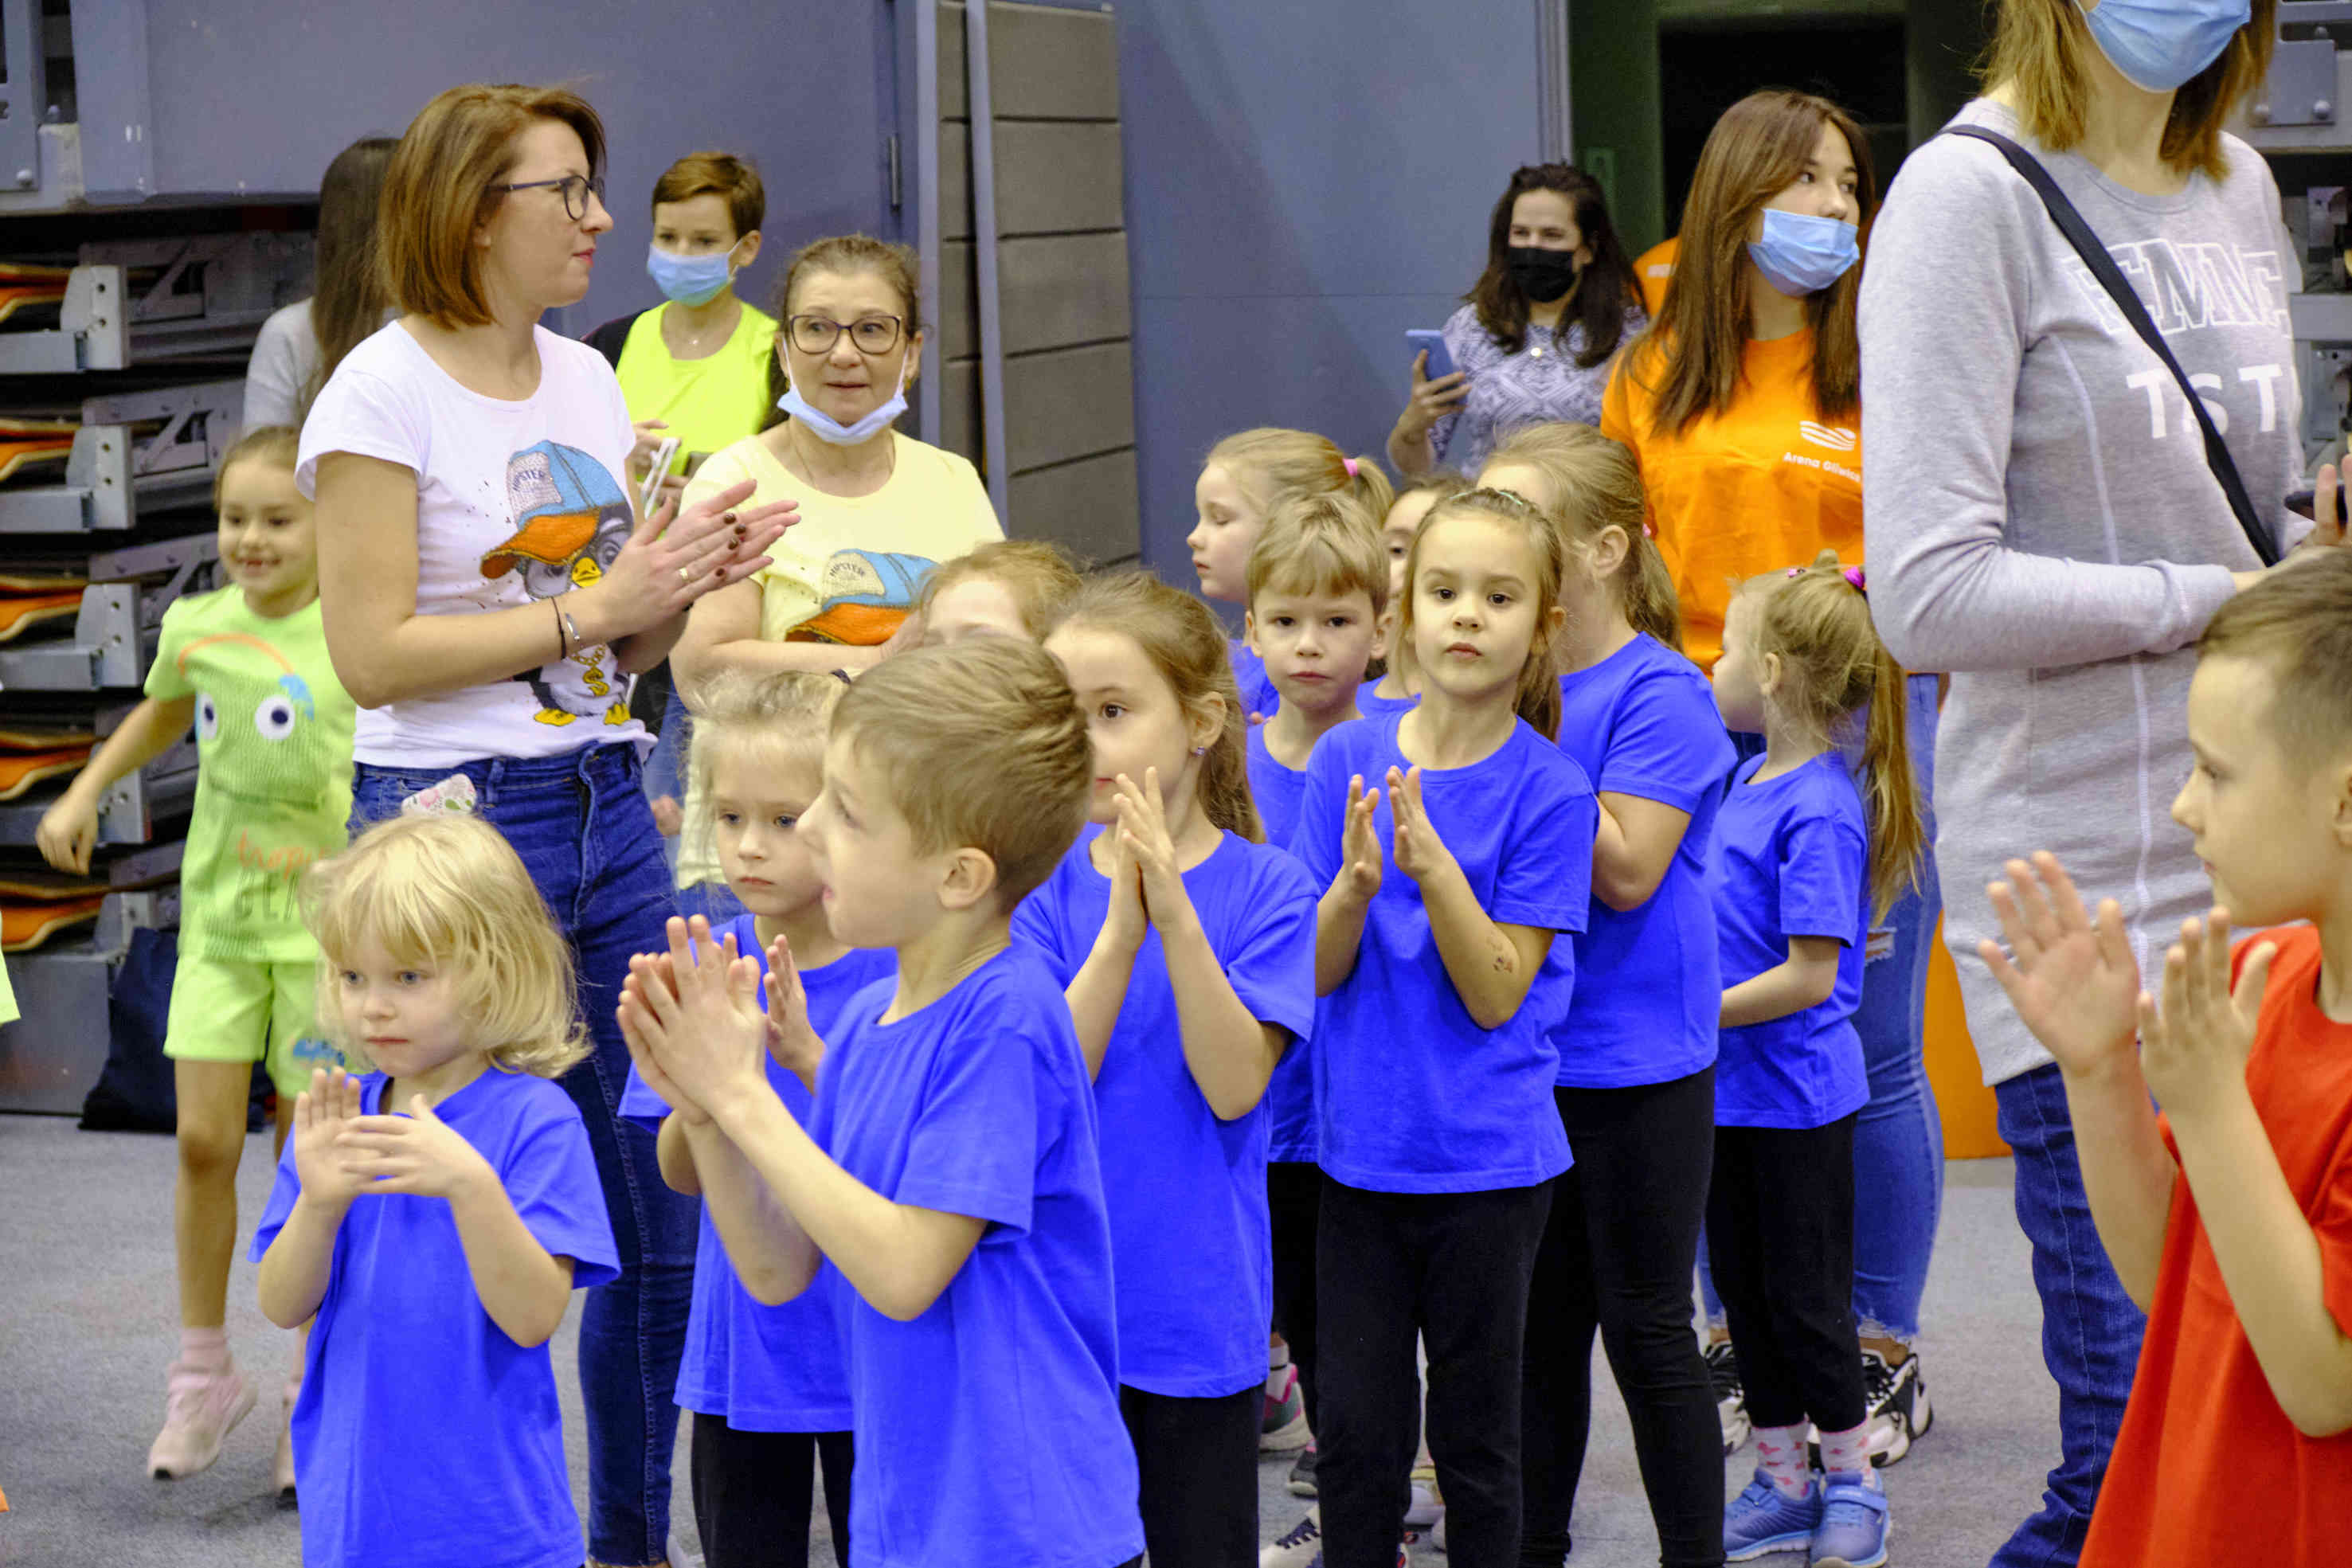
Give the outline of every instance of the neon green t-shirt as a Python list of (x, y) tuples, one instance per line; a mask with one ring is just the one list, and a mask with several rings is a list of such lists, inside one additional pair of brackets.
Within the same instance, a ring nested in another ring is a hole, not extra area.
[(355, 708), (329, 660), (319, 601), (278, 620), (264, 619), (248, 608), (242, 589), (231, 587), (178, 600), (167, 609), (144, 691), (160, 701), (195, 696), (199, 781), (182, 869), (182, 951), (217, 958), (260, 962), (314, 958), (316, 946), (302, 925), (297, 896), (300, 877), (311, 863), (344, 847), (351, 800)]
[(661, 419), (669, 427), (659, 434), (677, 437), (681, 444), (671, 471), (683, 474), (689, 455), (715, 453), (756, 432), (768, 409), (768, 366), (779, 324), (775, 319), (744, 303), (733, 333), (712, 355), (685, 361), (673, 358), (661, 338), (661, 323), (671, 304), (638, 315), (625, 340), (616, 371), (631, 422)]

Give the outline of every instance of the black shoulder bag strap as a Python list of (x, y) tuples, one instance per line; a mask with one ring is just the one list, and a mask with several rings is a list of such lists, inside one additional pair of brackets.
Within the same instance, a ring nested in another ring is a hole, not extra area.
[(1996, 132), (1973, 125), (1949, 127), (1946, 133), (1990, 143), (2037, 193), (2055, 225), (2096, 279), (2104, 286), (2128, 323), (2170, 371), (2202, 434), (2206, 458), (2250, 544), (2264, 565), (2274, 565), (2281, 557), (2271, 529), (2258, 516), (2234, 462), (2204, 402), (2153, 322), (2137, 294), (2097, 237), (2042, 163), (2018, 143)]

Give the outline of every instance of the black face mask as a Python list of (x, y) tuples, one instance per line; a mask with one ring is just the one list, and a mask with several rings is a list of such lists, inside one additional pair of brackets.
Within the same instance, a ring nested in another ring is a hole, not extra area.
[(1549, 303), (1566, 295), (1574, 285), (1580, 270), (1572, 252), (1535, 247), (1513, 246), (1507, 251), (1507, 266), (1514, 281), (1527, 298), (1538, 303)]

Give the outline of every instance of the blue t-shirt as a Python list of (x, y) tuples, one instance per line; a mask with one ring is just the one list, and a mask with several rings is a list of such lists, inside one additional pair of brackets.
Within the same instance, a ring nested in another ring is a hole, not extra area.
[[(1520, 1008), (1497, 1030), (1483, 1030), (1471, 1019), (1443, 964), (1417, 883), (1393, 865), (1393, 818), (1385, 773), (1412, 767), (1398, 747), (1399, 716), (1342, 724), (1325, 736), (1311, 758), (1295, 849), (1316, 885), (1327, 888), (1340, 867), (1349, 776), (1382, 790), (1373, 823), (1384, 862), (1381, 886), (1369, 906), (1359, 959), (1346, 980), (1328, 997), (1312, 1051), (1320, 1166), (1342, 1184), (1375, 1191), (1432, 1194), (1534, 1186), (1567, 1169), (1570, 1155), (1552, 1095), (1559, 1062), (1550, 1034), (1570, 1009), (1575, 969), (1571, 942), (1555, 939)], [(1586, 928), (1598, 806), (1581, 768), (1524, 721), (1495, 754), (1466, 768), (1422, 771), (1423, 800), (1433, 826), (1460, 865), (1480, 906), (1493, 921), (1574, 934)]]
[[(1265, 1101), (1233, 1121), (1219, 1121), (1191, 1075), (1160, 935), (1148, 927), (1094, 1085), (1102, 1137), (1101, 1176), (1111, 1229), (1117, 1293), (1119, 1382), (1152, 1394), (1185, 1398), (1220, 1398), (1265, 1381), (1266, 1326), (1272, 1311)], [(1313, 1021), (1315, 895), (1303, 867), (1286, 852), (1228, 834), (1206, 860), (1182, 874), (1187, 894), (1234, 994), (1255, 1019), (1288, 1030), (1295, 1039), (1285, 1056), (1305, 1055)], [(1053, 873), (1014, 913), (1013, 935), (1037, 946), (1065, 987), (1084, 965), (1107, 918), (1111, 883), (1088, 859), (1099, 829), (1088, 828)]]
[(935, 1303), (910, 1322), (889, 1320), (845, 1284), (834, 1293), (845, 1329), (856, 1447), (864, 1455), (852, 1492), (853, 1568), (928, 1568), (970, 1561), (977, 1542), (995, 1560), (1060, 1568), (1113, 1568), (1142, 1552), (1136, 1462), (1119, 1410), (1111, 1247), (1098, 1166), (1097, 1111), (1062, 988), (1035, 948), (1016, 941), (936, 1001), (898, 1022), (883, 1023), (894, 984), (881, 981), (852, 998), (822, 1066), (808, 1133), (848, 1174), (889, 1200), (986, 1220), (981, 1241)]
[[(1295, 1042), (1277, 1064), (1262, 1102), (1267, 1131), (1269, 1161), (1314, 1162), (1317, 1154), (1310, 1035)], [(1286, 848), (1292, 843), (1307, 779), (1306, 770), (1288, 768), (1272, 757), (1265, 745), (1263, 725), (1249, 728), (1247, 767), (1251, 787), (1268, 844)], [(1312, 996), (1313, 917), (1311, 914), (1305, 938), (1309, 947), (1309, 989)], [(1319, 900), (1321, 889), (1310, 889)], [(1323, 1011), (1318, 998), (1316, 1017)]]
[(1620, 913), (1595, 895), (1587, 929), (1574, 939), (1579, 982), (1570, 1018), (1555, 1034), (1561, 1085), (1613, 1088), (1666, 1082), (1699, 1071), (1716, 1060), (1721, 989), (1713, 909), (1706, 885), (1707, 854), (1717, 808), (1736, 758), (1706, 679), (1688, 659), (1643, 633), (1595, 666), (1561, 677), (1560, 747), (1583, 768), (1596, 789), (1653, 800), (1691, 814), (1684, 837), (1654, 894), (1638, 908)]
[(1361, 683), (1357, 695), (1356, 705), (1360, 716), (1367, 719), (1376, 720), (1409, 710), (1418, 704), (1419, 696), (1410, 695), (1399, 697), (1385, 697), (1378, 695), (1377, 688), (1386, 676)]
[[(845, 1432), (851, 1426), (849, 1393), (831, 1293), (841, 1282), (828, 1264), (808, 1292), (779, 1305), (762, 1305), (743, 1287), (705, 1204), (697, 1251), (692, 1297), (675, 1400), (684, 1409), (721, 1416), (737, 1431)], [(888, 949), (854, 949), (824, 967), (800, 971), (812, 1029), (830, 1043), (849, 998), (876, 981), (895, 977), (896, 955)], [(632, 1065), (619, 1113), (656, 1132), (669, 1110)], [(795, 1120), (806, 1125), (812, 1098), (799, 1078), (771, 1059), (765, 1063), (769, 1082)], [(746, 913), (720, 929), (719, 937), (733, 936), (739, 953), (757, 956), (763, 977), (768, 967), (752, 915)]]
[(1231, 664), (1241, 699), (1244, 716), (1255, 713), (1269, 718), (1276, 710), (1280, 699), (1278, 691), (1265, 673), (1263, 661), (1242, 639), (1232, 639), (1229, 644)]
[(1759, 756), (1742, 763), (1717, 817), (1708, 886), (1717, 915), (1722, 983), (1727, 989), (1786, 962), (1791, 936), (1826, 936), (1843, 943), (1834, 990), (1826, 1001), (1780, 1019), (1721, 1030), (1717, 1084), (1717, 1125), (1804, 1129), (1825, 1125), (1862, 1108), (1869, 1095), (1862, 1049), (1852, 1021), (1862, 990), (1868, 910), (1866, 817), (1859, 794), (1840, 754), (1832, 750), (1762, 784), (1749, 782), (1767, 759)]
[[(448, 1202), (414, 1195), (362, 1195), (345, 1213), (335, 1239), (327, 1287), (307, 1346), (303, 1383), (291, 1418), (305, 1563), (312, 1568), (359, 1568), (457, 1561), (488, 1568), (578, 1568), (583, 1548), (564, 1454), (562, 1420), (547, 1344), (520, 1348), (487, 1314), (476, 1288)], [(617, 1279), (618, 1260), (585, 1125), (569, 1095), (552, 1082), (489, 1069), (435, 1106), (435, 1114), (488, 1159), (529, 1232), (551, 1255), (572, 1258), (575, 1290)], [(258, 1260), (285, 1225), (301, 1189), (289, 1138), (250, 1252)], [(383, 1114), (383, 1075), (361, 1078), (362, 1113)]]

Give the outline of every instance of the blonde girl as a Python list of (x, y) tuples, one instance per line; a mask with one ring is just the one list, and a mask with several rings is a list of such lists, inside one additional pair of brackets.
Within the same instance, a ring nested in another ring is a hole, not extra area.
[(263, 1313), (281, 1327), (315, 1326), (293, 1427), (306, 1562), (347, 1563), (467, 1558), (553, 1568), (580, 1562), (581, 1544), (548, 1346), (575, 1291), (615, 1278), (619, 1262), (582, 1113), (554, 1080), (592, 1049), (576, 1018), (572, 956), (516, 851), (479, 817), (436, 811), (385, 821), (312, 873), (306, 894), (322, 959), (318, 1006), (332, 1039), (364, 1071), (319, 1071), (295, 1103), (294, 1127), (253, 1248)]
[[(1205, 600), (1238, 604), (1246, 602), (1247, 562), (1264, 525), (1276, 508), (1292, 500), (1337, 492), (1353, 497), (1376, 516), (1385, 516), (1394, 497), (1389, 481), (1371, 456), (1348, 456), (1329, 439), (1306, 431), (1262, 426), (1228, 435), (1210, 450), (1195, 486), (1197, 525), (1185, 540)], [(1240, 639), (1230, 643), (1232, 664), (1245, 715), (1271, 716), (1279, 695), (1265, 678), (1262, 663)]]
[(1013, 916), (1013, 932), (1039, 948), (1064, 985), (1100, 1114), (1102, 1177), (1115, 1265), (1120, 1408), (1138, 1457), (1146, 1551), (1159, 1568), (1212, 1568), (1250, 1561), (1258, 1545), (1256, 1471), (1271, 1270), (1264, 1096), (1276, 1065), (1313, 1024), (1313, 890), (1301, 866), (1267, 843), (1250, 792), (1244, 718), (1217, 619), (1202, 601), (1132, 570), (1087, 582), (1046, 640), (1087, 716), (1095, 766), (1089, 829)]
[[(1866, 1400), (1853, 1305), (1855, 1119), (1870, 1092), (1853, 1017), (1862, 991), (1865, 933), (1913, 881), (1926, 834), (1907, 753), (1905, 677), (1873, 630), (1863, 573), (1825, 550), (1811, 565), (1750, 580), (1731, 600), (1714, 692), (1729, 727), (1764, 736), (1765, 750), (1739, 766), (1719, 815), (1710, 875), (1722, 977), (1714, 1170), (1706, 1228), (1716, 1288), (1725, 1305), (1759, 1449), (1755, 1479), (1725, 1511), (1727, 1557), (1810, 1548), (1813, 1562), (1863, 1565), (1884, 1560), (1887, 1503), (1870, 1461)], [(1807, 1420), (1818, 1428), (1823, 1475), (1817, 1482), (1809, 1470)], [(1860, 787), (1839, 746), (1860, 727)]]
[(1358, 706), (1363, 716), (1377, 716), (1406, 710), (1417, 700), (1409, 658), (1395, 632), (1405, 593), (1406, 562), (1419, 526), (1437, 504), (1474, 489), (1473, 481), (1451, 470), (1435, 470), (1411, 481), (1397, 491), (1381, 527), (1381, 544), (1390, 564), (1389, 608), (1383, 619), (1384, 666), (1359, 690)]
[(1481, 489), (1437, 505), (1416, 532), (1399, 634), (1421, 676), (1421, 703), (1409, 712), (1332, 730), (1310, 758), (1297, 845), (1319, 887), (1316, 983), (1325, 998), (1313, 1058), (1322, 1195), (1318, 1238), (1318, 1484), (1325, 1551), (1334, 1564), (1389, 1562), (1402, 1531), (1415, 1445), (1416, 1332), (1429, 1349), (1428, 1440), (1442, 1488), (1452, 1551), (1465, 1563), (1516, 1561), (1520, 1524), (1520, 1353), (1529, 1275), (1557, 1178), (1570, 1160), (1551, 1096), (1559, 1063), (1551, 1035), (1570, 1001), (1574, 954), (1556, 935), (1586, 928), (1597, 810), (1584, 773), (1554, 742), (1561, 699), (1553, 661), (1564, 625), (1562, 548), (1551, 522), (1518, 496)]
[(1535, 501), (1560, 529), (1564, 549), (1560, 743), (1600, 792), (1589, 926), (1573, 939), (1579, 980), (1570, 1020), (1553, 1035), (1559, 1060), (1554, 1100), (1577, 1164), (1559, 1182), (1530, 1289), (1523, 1385), (1524, 1562), (1563, 1558), (1589, 1429), (1592, 1338), (1598, 1328), (1628, 1407), (1663, 1563), (1706, 1563), (1720, 1552), (1723, 1488), (1715, 1396), (1690, 1328), (1690, 1281), (1704, 1218), (1715, 1126), (1715, 1063), (1720, 986), (1706, 857), (1734, 752), (1705, 677), (1680, 652), (1675, 591), (1644, 527), (1641, 472), (1624, 447), (1583, 424), (1554, 423), (1523, 428), (1497, 447), (1480, 478)]
[[(845, 1562), (850, 1552), (850, 1479), (855, 1459), (847, 1371), (830, 1303), (816, 1295), (770, 1307), (754, 1300), (731, 1263), (705, 1203), (677, 1401), (692, 1417), (691, 1479), (704, 1560), (714, 1568), (764, 1564), (805, 1568), (819, 1458), (835, 1551)], [(711, 934), (726, 948), (755, 958), (762, 974), (796, 975), (809, 1022), (820, 1038), (831, 1038), (851, 996), (895, 972), (888, 950), (850, 948), (829, 932), (816, 869), (797, 827), (824, 786), (823, 757), (832, 713), (847, 684), (833, 676), (786, 672), (761, 676), (727, 671), (704, 686), (691, 748), (697, 797), (706, 801), (716, 859), (744, 913)], [(670, 1110), (634, 1064), (621, 1103), (622, 1115), (657, 1131), (661, 1173), (675, 1191), (699, 1197), (702, 1187), (687, 1135), (698, 1109)], [(789, 1063), (770, 1055), (767, 1080), (797, 1120), (808, 1118), (812, 1092)]]

